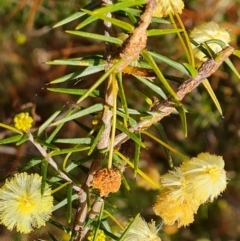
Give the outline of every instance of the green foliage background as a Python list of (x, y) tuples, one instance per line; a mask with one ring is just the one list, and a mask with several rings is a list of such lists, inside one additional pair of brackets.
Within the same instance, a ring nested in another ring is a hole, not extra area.
[[(0, 61), (0, 122), (10, 124), (14, 115), (19, 112), (30, 102), (36, 105), (36, 112), (39, 117), (37, 126), (41, 125), (52, 113), (63, 106), (71, 107), (76, 101), (76, 97), (47, 91), (48, 83), (54, 79), (76, 70), (75, 66), (54, 66), (46, 65), (45, 62), (50, 60), (80, 57), (104, 52), (105, 47), (104, 43), (90, 39), (67, 34), (63, 31), (74, 29), (79, 22), (76, 20), (64, 26), (52, 29), (53, 24), (65, 18), (85, 5), (87, 1), (66, 1), (60, 0), (40, 1), (37, 10), (31, 12), (32, 1), (14, 1), (0, 0), (0, 42), (1, 46)], [(209, 80), (223, 110), (223, 117), (220, 116), (205, 89), (202, 85), (183, 100), (187, 109), (188, 137), (184, 138), (180, 117), (174, 114), (165, 118), (161, 122), (165, 129), (168, 141), (174, 148), (189, 156), (195, 156), (200, 152), (205, 151), (223, 156), (225, 161), (229, 179), (228, 187), (221, 197), (213, 203), (202, 206), (198, 212), (194, 223), (187, 228), (175, 229), (165, 229), (161, 240), (199, 240), (203, 239), (216, 241), (221, 240), (240, 240), (240, 166), (239, 162), (240, 150), (240, 112), (239, 108), (240, 98), (240, 82), (232, 73), (227, 66), (223, 65)], [(239, 1), (213, 1), (209, 3), (201, 0), (193, 1), (185, 1), (186, 8), (181, 17), (188, 31), (204, 21), (216, 21), (231, 32), (232, 38), (231, 46), (239, 49), (239, 28), (240, 20), (239, 11), (240, 5)], [(140, 211), (146, 220), (155, 219), (150, 209), (154, 202), (157, 192), (153, 191), (149, 192), (136, 186), (134, 178), (130, 176), (131, 193), (123, 188), (116, 196), (108, 198), (109, 204), (116, 203), (119, 209), (116, 216), (121, 218), (121, 213), (128, 218), (134, 216)], [(1, 170), (0, 175), (2, 179), (15, 172), (21, 165), (37, 155), (36, 151), (29, 143), (18, 147), (9, 144), (9, 149), (1, 146)], [(181, 46), (174, 34), (165, 37), (150, 38), (148, 49), (154, 51), (161, 50), (161, 54), (171, 55), (172, 59), (184, 61)], [(148, 163), (157, 167), (160, 173), (164, 173), (170, 168), (163, 148), (146, 137), (144, 141), (147, 145), (147, 150), (143, 150), (141, 157)], [(32, 240), (36, 237), (48, 238), (46, 229), (39, 230), (29, 236), (20, 235), (9, 232), (1, 226), (0, 233), (1, 240)], [(92, 85), (99, 74), (87, 78), (83, 81), (69, 81), (61, 85), (62, 88), (87, 88)], [(78, 137), (82, 134), (79, 128), (73, 123), (68, 123), (60, 132), (62, 138)], [(146, 104), (137, 91), (131, 91), (131, 95), (128, 99), (131, 108), (146, 108)], [(124, 85), (126, 90), (136, 89), (137, 82), (130, 77), (125, 77)], [(102, 26), (98, 23), (94, 23), (83, 30), (102, 34)], [(59, 239), (67, 240), (62, 233), (52, 226), (48, 225), (48, 230), (53, 231)], [(65, 217), (61, 212), (54, 213), (54, 219), (66, 222)], [(175, 71), (166, 66), (160, 66), (166, 73), (174, 75)], [(239, 60), (235, 57), (230, 58), (239, 71), (240, 67)], [(178, 165), (180, 161), (177, 156), (173, 155), (173, 165)], [(87, 124), (91, 120), (83, 118), (83, 124)], [(58, 198), (65, 195), (64, 189)], [(86, 106), (93, 104), (86, 100)], [(7, 135), (2, 129), (0, 135)], [(79, 182), (82, 174), (79, 172)], [(40, 171), (37, 167), (33, 171)]]

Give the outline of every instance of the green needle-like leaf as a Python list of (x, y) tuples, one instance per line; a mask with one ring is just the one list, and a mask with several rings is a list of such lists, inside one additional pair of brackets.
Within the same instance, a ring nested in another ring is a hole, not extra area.
[[(46, 88), (50, 91), (59, 93), (63, 93), (71, 95), (77, 95), (81, 96), (85, 94), (89, 90), (87, 89), (74, 89), (58, 88)], [(92, 91), (88, 96), (95, 97), (99, 97), (100, 93), (100, 91), (96, 90)]]
[(76, 119), (89, 114), (97, 112), (97, 111), (101, 111), (103, 108), (103, 104), (96, 104), (92, 106), (77, 112), (69, 116), (63, 118), (51, 124), (50, 126), (53, 126), (63, 123)]
[(112, 24), (121, 28), (129, 32), (132, 32), (134, 30), (134, 26), (124, 21), (119, 20), (114, 18), (110, 18), (108, 17), (104, 14), (100, 14), (86, 10), (82, 9), (84, 10), (81, 10), (92, 16), (94, 16), (105, 21), (112, 23)]
[(69, 224), (71, 222), (72, 214), (72, 192), (73, 188), (72, 184), (69, 184), (67, 187), (67, 219)]
[(80, 31), (75, 31), (69, 30), (65, 32), (67, 32), (67, 33), (83, 37), (88, 38), (92, 38), (94, 39), (103, 41), (112, 43), (120, 45), (124, 42), (122, 40), (114, 37), (111, 37), (103, 35), (92, 33)]
[(189, 73), (187, 69), (181, 64), (169, 58), (168, 58), (165, 56), (149, 51), (148, 52), (149, 54), (155, 58), (169, 65), (183, 73), (189, 76)]
[[(62, 20), (54, 25), (53, 28), (55, 28), (63, 25), (68, 23), (85, 15), (85, 13), (80, 11), (81, 12), (77, 12)], [(100, 6), (100, 1), (92, 1), (92, 2), (85, 6), (84, 8), (90, 10), (92, 10)]]
[(99, 72), (103, 70), (105, 65), (101, 65), (97, 66), (90, 66), (86, 68), (83, 68), (83, 69), (69, 74), (61, 77), (50, 82), (50, 84), (54, 84), (61, 83), (66, 81), (75, 79), (91, 75), (91, 74)]
[(45, 188), (46, 184), (47, 175), (48, 165), (48, 161), (45, 159), (43, 159), (41, 163), (41, 174), (42, 178), (41, 189), (41, 195), (45, 194), (44, 193)]
[(19, 141), (20, 141), (23, 136), (21, 135), (14, 135), (14, 136), (6, 138), (0, 140), (0, 144), (2, 145), (6, 144), (15, 143)]
[(164, 86), (169, 93), (173, 96), (176, 101), (178, 101), (178, 98), (176, 93), (175, 92), (168, 83), (167, 80), (166, 80), (158, 67), (150, 54), (145, 50), (143, 50), (142, 53), (143, 56), (152, 67), (155, 72), (157, 76)]
[(207, 79), (203, 80), (202, 82), (204, 86), (208, 92), (214, 103), (220, 114), (222, 115), (222, 110), (219, 102), (209, 82)]
[(38, 135), (37, 133), (38, 137), (48, 126), (49, 128), (49, 126), (57, 116), (61, 113), (62, 109), (60, 110), (59, 110), (55, 112), (41, 125), (38, 130)]
[(174, 33), (178, 33), (182, 32), (182, 29), (151, 29), (147, 31), (147, 36), (156, 36), (170, 34)]
[(178, 112), (180, 116), (183, 128), (184, 136), (187, 137), (187, 124), (186, 117), (186, 113), (182, 105), (177, 106), (175, 107)]

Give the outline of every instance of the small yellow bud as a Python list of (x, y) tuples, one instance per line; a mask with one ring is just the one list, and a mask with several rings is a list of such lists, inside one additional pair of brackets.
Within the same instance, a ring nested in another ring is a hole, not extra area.
[[(97, 236), (95, 240), (96, 241), (105, 241), (106, 239), (106, 235), (105, 237), (104, 231), (103, 231), (99, 229), (97, 232)], [(87, 240), (90, 241), (92, 241), (94, 237), (94, 232), (92, 231), (90, 231), (87, 236)]]
[(33, 119), (30, 115), (29, 117), (29, 113), (22, 113), (24, 112), (21, 113), (16, 115), (14, 118), (15, 127), (19, 130), (21, 130), (25, 132), (26, 132), (30, 129), (32, 125)]

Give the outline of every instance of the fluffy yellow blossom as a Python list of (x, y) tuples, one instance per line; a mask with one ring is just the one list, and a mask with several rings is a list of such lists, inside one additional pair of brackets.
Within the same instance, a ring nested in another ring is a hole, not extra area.
[[(223, 41), (228, 47), (230, 40), (231, 42), (230, 34), (225, 30), (226, 29), (220, 28), (218, 24), (214, 22), (208, 22), (202, 24), (191, 31), (190, 36), (193, 40), (199, 44), (201, 44), (207, 41), (212, 40), (219, 40)], [(204, 53), (199, 50), (196, 46), (192, 45), (193, 48), (195, 53), (196, 58), (197, 58), (202, 61), (206, 60), (206, 57)], [(222, 48), (219, 44), (215, 43), (208, 43), (208, 45), (212, 50), (215, 54), (216, 53), (222, 50)]]
[(161, 241), (157, 234), (158, 233), (158, 229), (156, 228), (154, 220), (149, 223), (145, 222), (142, 217), (138, 216), (137, 216), (130, 228), (127, 231), (127, 232), (122, 240), (123, 241)]
[(33, 120), (31, 116), (29, 116), (29, 113), (22, 113), (24, 112), (21, 113), (16, 115), (14, 118), (15, 127), (19, 130), (21, 130), (25, 132), (26, 132), (31, 128)]
[[(104, 231), (103, 231), (99, 229), (97, 233), (97, 237), (96, 237), (95, 241), (105, 241), (106, 239), (106, 235), (105, 237)], [(90, 231), (87, 236), (87, 240), (90, 241), (92, 241), (94, 237), (94, 232), (92, 231)]]
[(188, 161), (184, 162), (181, 167), (183, 171), (185, 177), (187, 181), (188, 192), (191, 192), (191, 195), (201, 203), (205, 203), (207, 201), (211, 201), (226, 189), (227, 181), (226, 173), (224, 169), (224, 162), (221, 156), (213, 155), (206, 153), (202, 153), (197, 156), (197, 158), (193, 158)]
[(195, 158), (193, 158), (185, 162), (180, 166), (160, 177), (161, 188), (160, 193), (154, 206), (154, 211), (157, 215), (161, 216), (165, 224), (172, 225), (177, 221), (178, 227), (185, 226), (193, 222), (194, 220), (194, 215), (197, 211), (199, 206), (207, 201), (211, 201), (223, 191), (225, 190), (227, 183), (226, 173), (224, 169), (224, 162), (222, 157), (205, 153), (201, 153)]
[(183, 8), (184, 10), (184, 2), (181, 0), (157, 0), (157, 6), (153, 15), (154, 17), (158, 17), (160, 18), (166, 16), (170, 14), (180, 13), (181, 15)]
[(170, 171), (166, 174), (161, 177), (160, 180), (161, 186), (162, 188), (158, 197), (155, 205), (153, 209), (156, 214), (157, 215), (161, 216), (165, 224), (170, 225), (174, 224), (177, 220), (178, 224), (178, 227), (185, 226), (193, 222), (194, 220), (194, 213), (196, 213), (199, 206), (199, 203), (195, 201), (187, 191), (186, 185), (186, 180), (181, 169), (182, 168), (177, 168), (173, 171)]
[(51, 195), (51, 190), (46, 183), (44, 194), (41, 196), (41, 185), (42, 177), (37, 174), (19, 173), (21, 174), (15, 174), (13, 178), (7, 179), (5, 184), (0, 190), (0, 222), (4, 225), (10, 230), (16, 227), (17, 231), (23, 233), (27, 233), (31, 232), (34, 228), (38, 228), (45, 225), (45, 223), (50, 217), (52, 212), (53, 204), (53, 198)]

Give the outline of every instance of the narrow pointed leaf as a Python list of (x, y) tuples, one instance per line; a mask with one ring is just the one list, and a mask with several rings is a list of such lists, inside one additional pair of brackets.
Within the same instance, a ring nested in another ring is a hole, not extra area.
[(145, 78), (143, 78), (135, 75), (133, 76), (137, 79), (152, 90), (153, 91), (156, 93), (164, 99), (166, 100), (167, 98), (166, 94), (163, 91), (163, 90), (152, 82)]
[(51, 115), (39, 128), (37, 133), (38, 137), (48, 126), (49, 128), (49, 126), (57, 116), (61, 113), (62, 109), (58, 110)]
[[(77, 95), (81, 96), (85, 94), (88, 90), (89, 89), (74, 89), (58, 88), (46, 88), (50, 91), (59, 93), (63, 93), (71, 95)], [(96, 90), (92, 91), (88, 96), (95, 97), (99, 97), (100, 93), (100, 91)]]
[(71, 139), (65, 138), (66, 139), (60, 138), (54, 139), (54, 143), (58, 143), (73, 144), (87, 144), (87, 145), (91, 144), (92, 140), (93, 139), (86, 137), (88, 138), (69, 138)]
[(112, 24), (121, 28), (129, 32), (132, 32), (134, 30), (134, 26), (124, 21), (119, 20), (114, 18), (110, 18), (108, 17), (104, 14), (97, 14), (97, 13), (82, 9), (84, 10), (81, 11), (83, 11), (90, 15), (97, 17), (99, 19), (101, 19), (108, 22), (112, 23)]
[(187, 137), (187, 127), (186, 114), (184, 109), (182, 105), (177, 106), (175, 107), (177, 110), (180, 116), (183, 128), (183, 132), (185, 137)]
[(142, 53), (143, 56), (152, 67), (157, 76), (164, 86), (169, 93), (170, 94), (173, 96), (176, 101), (178, 101), (178, 99), (177, 95), (173, 89), (171, 87), (167, 81), (162, 74), (160, 70), (156, 64), (152, 57), (148, 52), (149, 51), (143, 50)]
[(84, 27), (97, 20), (98, 20), (98, 18), (94, 16), (91, 16), (89, 17), (83, 21), (78, 25), (77, 26), (75, 29), (78, 30)]
[(4, 128), (12, 131), (20, 134), (23, 134), (21, 131), (14, 127), (6, 124), (0, 123), (0, 127), (3, 127)]
[(81, 66), (93, 66), (104, 65), (106, 61), (104, 60), (103, 60), (102, 56), (99, 55), (99, 56), (88, 57), (76, 58), (61, 60), (60, 58), (59, 60), (47, 61), (46, 64), (53, 65), (64, 65)]
[[(64, 123), (58, 125), (57, 126), (51, 134), (46, 140), (46, 143), (49, 144), (50, 144), (60, 130), (64, 124)], [(72, 109), (68, 111), (67, 116), (70, 116), (73, 112), (74, 110)]]
[(72, 218), (72, 192), (73, 188), (72, 184), (69, 184), (67, 187), (67, 217), (68, 223), (70, 223)]
[(21, 141), (22, 135), (16, 135), (11, 137), (5, 138), (0, 140), (0, 144), (2, 145), (7, 144), (18, 142), (20, 139)]
[(57, 227), (65, 232), (69, 234), (71, 233), (71, 228), (65, 226), (51, 219), (48, 221), (48, 222)]
[(126, 127), (127, 125), (127, 123), (129, 119), (129, 115), (128, 110), (127, 102), (124, 89), (123, 87), (122, 78), (122, 73), (118, 73), (117, 76), (117, 80), (119, 88), (119, 93), (121, 101), (122, 106), (124, 110), (125, 115), (126, 113), (126, 118), (124, 118)]
[(214, 103), (220, 114), (222, 115), (222, 110), (219, 102), (209, 82), (207, 79), (203, 80), (202, 82), (204, 86), (208, 92)]
[[(134, 162), (134, 176), (136, 179), (137, 172), (139, 165), (140, 154), (141, 146), (139, 144), (135, 143), (134, 159), (133, 164)], [(141, 135), (140, 133), (136, 133), (137, 137), (141, 140)]]
[(145, 144), (133, 133), (132, 133), (126, 128), (122, 125), (117, 122), (116, 125), (117, 129), (118, 129), (128, 135), (129, 137), (130, 138), (142, 147), (145, 148)]
[(58, 150), (51, 152), (51, 156), (55, 156), (59, 155), (66, 154), (73, 152), (78, 152), (85, 151), (89, 149), (89, 147), (73, 147), (75, 148), (70, 148), (66, 149)]
[(229, 58), (225, 59), (225, 62), (229, 67), (232, 71), (237, 77), (238, 78), (240, 79), (240, 75), (238, 71), (233, 64)]
[(91, 155), (91, 154), (95, 148), (101, 136), (101, 135), (105, 128), (105, 125), (104, 124), (102, 125), (101, 126), (96, 137), (94, 138), (91, 146), (90, 147), (89, 151), (87, 155)]
[(66, 24), (85, 15), (87, 13), (81, 12), (77, 12), (73, 14), (57, 23), (52, 27), (55, 28)]
[(41, 186), (41, 195), (45, 194), (44, 193), (45, 188), (46, 184), (47, 175), (48, 165), (48, 161), (45, 159), (43, 159), (41, 163), (41, 175), (42, 179)]
[(21, 172), (26, 171), (35, 166), (41, 163), (43, 159), (44, 158), (38, 157), (37, 157), (33, 158), (33, 159), (29, 161), (25, 164), (23, 166), (22, 165), (20, 169), (18, 169), (20, 173)]
[(90, 66), (86, 68), (83, 68), (83, 69), (66, 75), (52, 81), (49, 83), (52, 84), (61, 83), (66, 81), (75, 79), (87, 76), (101, 71), (104, 70), (104, 66), (106, 65), (100, 65), (98, 66)]
[(103, 104), (96, 104), (94, 105), (89, 107), (85, 109), (79, 111), (69, 116), (63, 118), (51, 124), (51, 126), (57, 125), (63, 123), (76, 119), (89, 114), (97, 112), (97, 111), (101, 111), (103, 108)]
[(103, 35), (97, 34), (87, 32), (79, 31), (75, 31), (69, 30), (65, 32), (68, 32), (66, 33), (72, 34), (78, 36), (84, 37), (86, 38), (90, 38), (103, 41), (112, 43), (120, 45), (124, 42), (122, 40), (114, 37), (111, 37)]
[(112, 67), (99, 78), (88, 90), (77, 102), (78, 105), (81, 101), (82, 101), (100, 85), (106, 78), (112, 74), (117, 67), (125, 60), (121, 59), (119, 60), (115, 64), (114, 63)]
[(17, 146), (22, 144), (27, 141), (28, 141), (29, 138), (28, 134), (24, 134), (20, 140), (16, 143)]
[[(57, 23), (52, 27), (55, 28), (63, 25), (68, 23), (85, 15), (85, 13), (83, 12), (77, 12), (73, 14)], [(92, 10), (100, 6), (100, 1), (91, 1), (91, 3), (90, 3), (84, 7), (85, 9)]]
[(151, 29), (147, 31), (147, 36), (156, 36), (169, 34), (182, 32), (182, 29)]
[(139, 6), (143, 4), (145, 4), (148, 2), (145, 0), (136, 0), (132, 1), (123, 1), (115, 4), (109, 5), (106, 7), (100, 8), (94, 11), (95, 13), (100, 14), (104, 14), (109, 12), (113, 12), (121, 10), (125, 10), (123, 9), (128, 8), (135, 6)]
[(187, 70), (183, 65), (178, 62), (174, 61), (173, 60), (168, 58), (165, 56), (149, 51), (148, 52), (149, 54), (155, 58), (165, 63), (166, 63), (176, 69), (185, 74), (189, 76), (189, 72)]
[[(60, 202), (56, 204), (53, 208), (53, 212), (57, 210), (66, 205), (67, 205), (67, 198), (64, 199)], [(78, 194), (73, 194), (71, 198), (72, 201), (76, 200), (77, 198), (78, 200)]]

